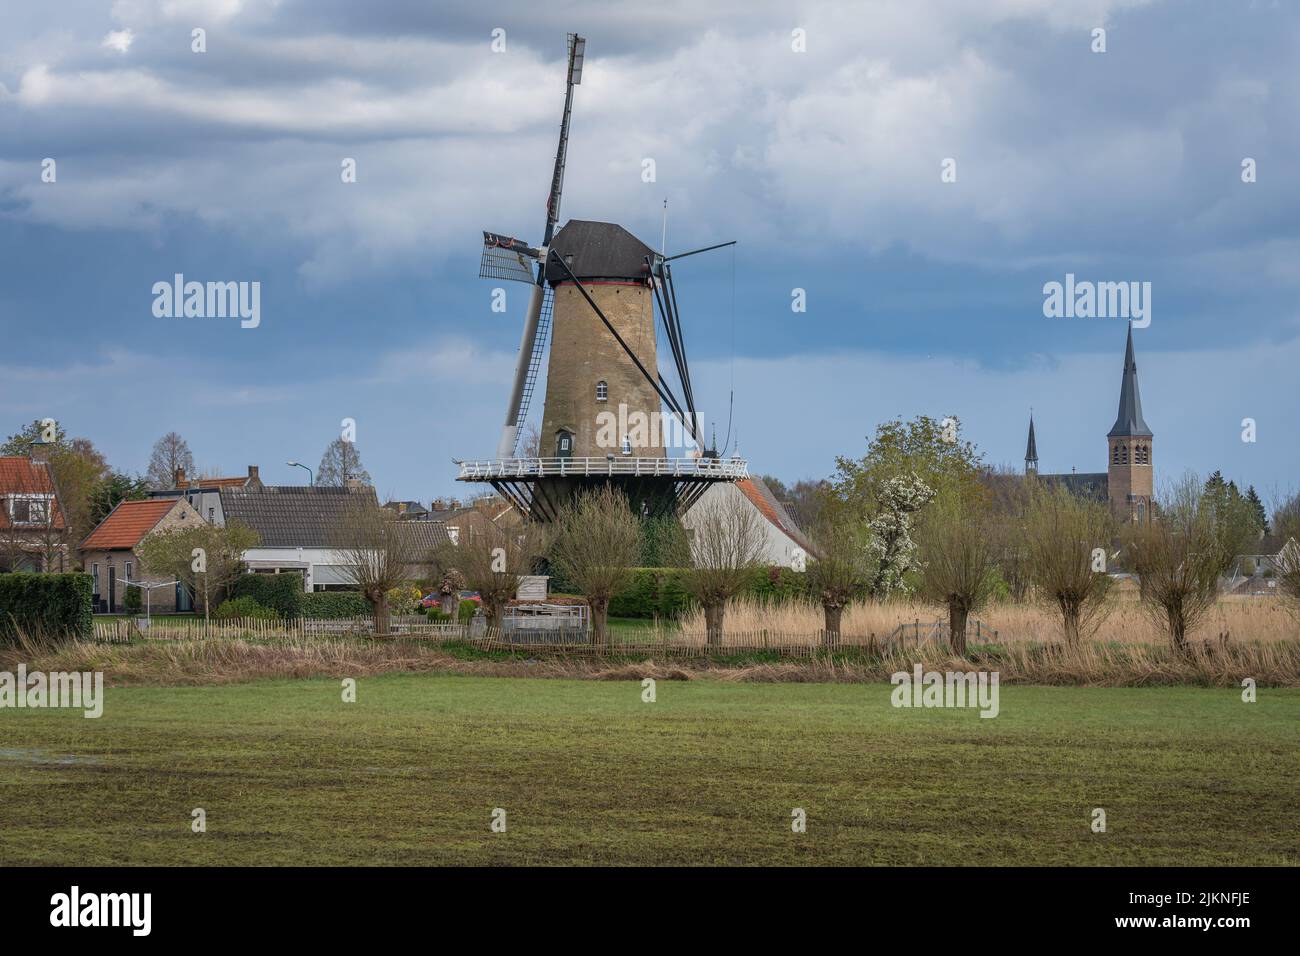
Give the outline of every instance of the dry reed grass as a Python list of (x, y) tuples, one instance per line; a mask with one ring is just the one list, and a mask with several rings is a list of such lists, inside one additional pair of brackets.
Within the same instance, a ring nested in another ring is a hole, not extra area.
[[(1226, 597), (1213, 608), (1191, 640), (1216, 639), (1220, 633), (1228, 633), (1234, 642), (1282, 642), (1300, 640), (1300, 622), (1277, 598)], [(726, 632), (753, 633), (765, 630), (781, 634), (814, 634), (824, 626), (822, 607), (812, 602), (764, 603), (748, 597), (729, 602), (724, 624)], [(1033, 604), (997, 603), (975, 616), (998, 632), (996, 640), (1001, 644), (1054, 643), (1063, 640), (1061, 617), (1051, 606)], [(886, 637), (901, 624), (911, 625), (918, 620), (924, 626), (946, 616), (946, 609), (916, 602), (892, 601), (853, 604), (844, 612), (840, 632), (847, 637)], [(1167, 634), (1132, 597), (1119, 597), (1092, 637), (1103, 642), (1165, 646), (1170, 642)], [(688, 635), (705, 632), (703, 613), (696, 609), (683, 617), (680, 630)]]
[(1247, 677), (1264, 686), (1300, 687), (1300, 642), (1208, 642), (1194, 645), (1189, 653), (1181, 656), (1156, 644), (1109, 644), (1089, 640), (1072, 649), (1060, 644), (1036, 645), (1020, 642), (966, 659), (956, 658), (939, 644), (897, 648), (876, 657), (859, 654), (824, 655), (793, 661), (754, 662), (754, 653), (730, 663), (701, 658), (621, 660), (590, 655), (576, 656), (538, 648), (503, 657), (469, 657), (424, 641), (289, 640), (273, 643), (251, 643), (240, 640), (146, 642), (128, 645), (69, 642), (55, 647), (9, 648), (0, 653), (0, 669), (10, 670), (22, 659), (32, 671), (103, 671), (110, 686), (147, 685), (177, 686), (236, 683), (259, 679), (356, 678), (392, 672), (610, 680), (686, 680), (698, 678), (760, 682), (880, 682), (919, 663), (927, 670), (983, 670), (999, 672), (1001, 683), (1089, 686), (1138, 686), (1187, 685), (1237, 687)]

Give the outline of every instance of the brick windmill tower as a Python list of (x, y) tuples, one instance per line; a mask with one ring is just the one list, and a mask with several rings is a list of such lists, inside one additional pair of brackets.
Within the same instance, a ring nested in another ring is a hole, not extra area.
[[(572, 219), (557, 232), (574, 89), (580, 83), (586, 40), (570, 33), (566, 96), (541, 246), (485, 231), (480, 277), (530, 283), (532, 290), (505, 420), (495, 460), (460, 461), (459, 481), (486, 483), (530, 517), (547, 522), (582, 490), (607, 485), (619, 487), (637, 512), (648, 517), (685, 512), (711, 483), (748, 478), (746, 463), (738, 458), (724, 459), (705, 449), (693, 392), (670, 262), (731, 244), (725, 243), (670, 256), (656, 252), (619, 224)], [(548, 333), (551, 337), (540, 445), (537, 456), (518, 457), (518, 441), (541, 370)], [(658, 370), (658, 315), (673, 362), (677, 388)]]

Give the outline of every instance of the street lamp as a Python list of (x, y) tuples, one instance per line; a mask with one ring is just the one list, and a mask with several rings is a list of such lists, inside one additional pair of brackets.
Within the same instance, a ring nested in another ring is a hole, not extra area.
[(304, 468), (309, 474), (309, 481), (310, 485), (314, 486), (314, 472), (307, 466), (299, 462), (290, 460), (286, 462), (287, 465)]

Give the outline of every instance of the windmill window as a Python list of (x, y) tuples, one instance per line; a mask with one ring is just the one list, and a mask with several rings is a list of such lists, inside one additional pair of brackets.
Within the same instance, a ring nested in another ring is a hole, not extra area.
[(608, 386), (606, 381), (602, 380), (597, 382), (596, 387), (596, 400), (599, 402), (604, 402), (608, 401)]

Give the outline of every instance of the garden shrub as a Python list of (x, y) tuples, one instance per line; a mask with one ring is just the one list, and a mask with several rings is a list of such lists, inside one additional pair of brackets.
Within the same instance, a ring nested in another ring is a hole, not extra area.
[(283, 620), (294, 620), (302, 616), (304, 602), (303, 579), (298, 573), (264, 574), (249, 573), (239, 576), (230, 589), (231, 599), (251, 598), (262, 607), (275, 610)]
[(213, 613), (214, 618), (223, 620), (240, 618), (266, 620), (279, 620), (281, 615), (274, 609), (263, 606), (251, 597), (245, 596), (240, 598), (228, 599), (220, 604)]
[(359, 592), (351, 591), (306, 592), (302, 596), (301, 606), (303, 617), (310, 619), (339, 619), (371, 616), (372, 612), (369, 602)]

